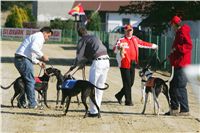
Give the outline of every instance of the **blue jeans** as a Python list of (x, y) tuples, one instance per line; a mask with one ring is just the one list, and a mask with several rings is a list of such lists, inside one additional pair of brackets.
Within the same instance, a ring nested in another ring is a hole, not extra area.
[[(19, 58), (15, 58), (14, 61), (15, 66), (22, 77), (25, 84), (25, 93), (26, 93), (29, 104), (29, 107), (35, 107), (37, 103), (36, 104), (35, 97), (35, 83), (33, 71), (33, 65), (32, 63), (29, 59), (21, 57)], [(23, 95), (20, 100), (20, 102), (22, 105), (25, 101), (25, 95)]]
[(186, 84), (187, 86), (187, 78), (183, 70), (183, 68), (175, 68), (174, 71), (174, 76), (171, 82), (170, 83), (170, 87), (169, 91), (171, 102), (171, 108), (175, 110), (179, 108), (180, 105), (180, 112), (189, 112), (188, 98), (187, 93)]

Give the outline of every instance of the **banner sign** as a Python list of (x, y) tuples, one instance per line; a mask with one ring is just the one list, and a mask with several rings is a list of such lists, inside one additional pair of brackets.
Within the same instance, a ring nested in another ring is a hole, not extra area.
[[(34, 29), (18, 28), (1, 28), (1, 38), (24, 38), (29, 35), (39, 31), (41, 29)], [(53, 29), (52, 28), (53, 34), (49, 39), (49, 41), (61, 41), (62, 31), (63, 30)]]

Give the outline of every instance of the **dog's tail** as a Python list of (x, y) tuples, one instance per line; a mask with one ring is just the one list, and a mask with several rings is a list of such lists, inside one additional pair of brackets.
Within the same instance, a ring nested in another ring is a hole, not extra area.
[(109, 85), (106, 83), (105, 82), (106, 87), (102, 88), (100, 88), (94, 85), (95, 87), (96, 88), (100, 90), (105, 90), (109, 88)]
[(5, 87), (1, 85), (0, 86), (2, 89), (9, 89), (16, 81), (16, 80), (12, 82), (9, 86)]

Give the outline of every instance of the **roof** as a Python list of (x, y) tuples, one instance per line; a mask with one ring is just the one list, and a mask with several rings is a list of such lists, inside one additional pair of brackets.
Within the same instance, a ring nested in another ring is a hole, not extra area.
[(106, 1), (90, 1), (76, 0), (73, 5), (73, 7), (74, 7), (80, 3), (81, 3), (81, 4), (83, 7), (85, 11), (97, 10), (99, 6), (100, 6), (99, 12), (100, 11), (118, 11), (120, 7), (120, 6), (124, 6), (129, 5), (129, 3), (132, 1), (127, 1), (123, 0), (119, 1), (114, 0)]

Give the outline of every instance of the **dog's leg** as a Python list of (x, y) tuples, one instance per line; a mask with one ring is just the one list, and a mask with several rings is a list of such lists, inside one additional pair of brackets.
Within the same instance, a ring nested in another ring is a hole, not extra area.
[(155, 97), (155, 91), (153, 87), (152, 90), (153, 99), (154, 109), (154, 114), (156, 114), (156, 105), (155, 101), (156, 97), (155, 99), (156, 95)]
[(45, 104), (47, 108), (51, 108), (47, 105), (47, 90), (48, 86), (44, 89), (43, 93), (44, 97), (43, 96), (44, 100), (44, 104)]
[(86, 101), (86, 96), (83, 96), (82, 92), (81, 94), (81, 98), (82, 102), (85, 107), (85, 113), (84, 117), (85, 119), (88, 115), (88, 107)]
[(64, 92), (62, 92), (62, 97), (61, 102), (61, 106), (63, 106), (65, 101), (66, 97), (64, 94)]
[[(57, 89), (57, 95), (56, 106), (56, 110), (58, 107), (59, 97), (60, 93), (60, 89)], [(61, 106), (60, 105), (60, 107), (61, 107)]]
[[(152, 88), (152, 90), (154, 101), (154, 114), (155, 114), (159, 115), (160, 111), (160, 107), (158, 101), (158, 100), (155, 93), (155, 88)], [(156, 106), (157, 104), (157, 108), (158, 110), (156, 114)], [(156, 87), (156, 86), (155, 85), (155, 87)]]
[(148, 99), (148, 93), (146, 93), (145, 98), (144, 107), (142, 113), (143, 115), (145, 113), (147, 101)]
[(41, 96), (43, 99), (44, 95), (43, 97), (43, 92), (40, 90), (36, 91), (38, 92), (38, 102), (42, 109), (43, 107), (43, 103), (41, 99)]
[(145, 91), (146, 89), (145, 82), (142, 82), (141, 80), (141, 92), (142, 96), (141, 99), (141, 103), (144, 103), (145, 97)]
[[(14, 107), (13, 102), (15, 98), (19, 93), (16, 93), (16, 91), (11, 99), (11, 106)], [(19, 101), (18, 100), (18, 102), (19, 102)]]
[(40, 93), (39, 95), (38, 91), (36, 91), (38, 96), (37, 101), (38, 106), (40, 103)]
[[(96, 102), (95, 98), (95, 94), (91, 95), (90, 94), (90, 98), (96, 107), (98, 111), (98, 118), (102, 117), (101, 116), (100, 113), (100, 109)], [(93, 90), (93, 92), (94, 92), (94, 91)]]
[(64, 92), (62, 92), (62, 97), (61, 102), (60, 109), (63, 109), (64, 108), (64, 104), (66, 97), (64, 94)]
[(69, 97), (71, 96), (67, 97), (66, 104), (66, 108), (64, 114), (65, 116), (67, 114), (69, 106), (71, 101), (71, 97)]
[(78, 95), (75, 97), (77, 98), (78, 106), (80, 106), (80, 101)]
[[(152, 96), (151, 95), (148, 100), (148, 103), (151, 103)], [(150, 95), (150, 93), (148, 94)]]
[(167, 100), (169, 108), (170, 111), (171, 109), (171, 107), (169, 99), (169, 94), (168, 87), (165, 83), (163, 86), (163, 93), (165, 96)]
[(24, 107), (23, 106), (20, 101), (20, 100), (23, 94), (24, 96), (25, 94), (24, 90), (21, 90), (20, 94), (17, 98), (18, 106), (20, 108)]

